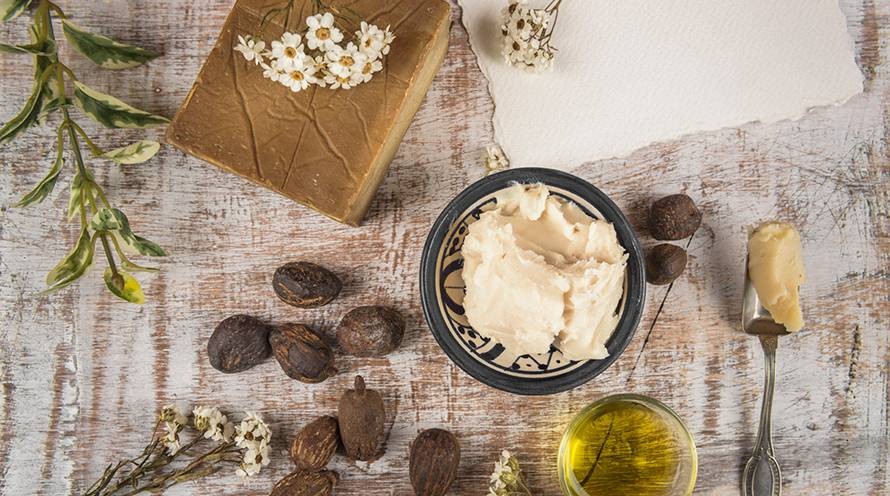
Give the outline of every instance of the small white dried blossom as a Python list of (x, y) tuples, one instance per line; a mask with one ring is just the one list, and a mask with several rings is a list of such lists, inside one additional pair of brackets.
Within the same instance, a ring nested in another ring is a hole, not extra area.
[(509, 161), (499, 146), (489, 146), (484, 149), (482, 157), (483, 163), (486, 169), (486, 175), (489, 175), (497, 171), (504, 169), (509, 168)]
[(382, 31), (378, 26), (362, 21), (360, 25), (360, 30), (355, 32), (359, 47), (362, 53), (366, 55), (369, 59), (374, 60), (389, 52), (389, 46), (394, 38), (388, 27)]
[(259, 451), (268, 446), (271, 439), (271, 432), (268, 427), (262, 419), (254, 413), (247, 411), (247, 415), (235, 429), (236, 434), (235, 439), (236, 446), (240, 448), (254, 449), (255, 451)]
[(304, 49), (301, 36), (290, 32), (285, 32), (280, 40), (273, 41), (271, 44), (272, 48), (270, 56), (277, 61), (280, 67), (286, 71), (293, 68), (301, 68), (304, 66), (307, 56)]
[(490, 479), (488, 496), (531, 496), (531, 492), (526, 484), (525, 479), (517, 459), (508, 450), (503, 450), (498, 461), (495, 464), (495, 468)]
[(181, 448), (179, 434), (188, 422), (188, 418), (183, 410), (177, 404), (168, 404), (163, 407), (158, 416), (160, 422), (163, 422), (165, 430), (165, 435), (159, 439), (164, 446), (169, 454), (173, 454)]
[(262, 75), (266, 78), (276, 82), (279, 82), (281, 78), (285, 75), (287, 71), (281, 66), (280, 62), (276, 59), (272, 59), (268, 64), (266, 63), (261, 64), (264, 71)]
[(306, 19), (306, 23), (309, 29), (306, 34), (307, 45), (311, 49), (319, 49), (323, 51), (331, 50), (338, 43), (343, 40), (343, 34), (338, 28), (334, 26), (334, 16), (329, 12), (322, 14), (317, 14)]
[(280, 77), (278, 81), (285, 86), (289, 88), (294, 92), (298, 92), (308, 88), (314, 81), (314, 69), (311, 65), (306, 67), (296, 68), (292, 68), (288, 70)]
[(159, 414), (159, 419), (160, 421), (177, 425), (182, 426), (186, 425), (188, 422), (188, 418), (183, 409), (176, 404), (168, 404), (162, 408)]
[(253, 61), (257, 64), (262, 64), (264, 61), (265, 42), (261, 40), (257, 41), (251, 37), (245, 38), (239, 34), (238, 38), (239, 42), (234, 49), (242, 54), (247, 61)]
[(232, 437), (234, 430), (234, 426), (218, 408), (205, 406), (203, 407), (195, 407), (193, 411), (193, 420), (195, 428), (202, 432), (204, 438), (216, 441), (224, 441), (228, 442)]
[(262, 467), (267, 466), (270, 462), (269, 447), (265, 445), (260, 447), (253, 447), (249, 448), (245, 451), (239, 469), (235, 472), (243, 478), (251, 477), (259, 473)]
[(510, 0), (508, 6), (503, 9), (501, 15), (502, 53), (508, 65), (519, 67), (531, 72), (542, 72), (551, 68), (555, 54), (555, 49), (549, 44), (559, 6), (561, 0), (555, 0), (545, 8), (534, 9), (526, 6), (525, 0)]
[(334, 75), (343, 78), (347, 78), (355, 72), (360, 72), (367, 58), (365, 55), (360, 52), (355, 44), (350, 42), (345, 48), (336, 45), (325, 53), (328, 61), (327, 67), (329, 72)]

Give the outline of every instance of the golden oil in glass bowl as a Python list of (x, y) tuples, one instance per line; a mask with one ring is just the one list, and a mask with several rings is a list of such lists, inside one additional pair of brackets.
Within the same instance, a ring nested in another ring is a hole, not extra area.
[(574, 418), (564, 433), (558, 456), (558, 471), (563, 494), (570, 496), (676, 496), (691, 495), (695, 485), (697, 469), (697, 456), (693, 439), (680, 418), (664, 404), (651, 398), (630, 394), (623, 394), (604, 398), (585, 408)]

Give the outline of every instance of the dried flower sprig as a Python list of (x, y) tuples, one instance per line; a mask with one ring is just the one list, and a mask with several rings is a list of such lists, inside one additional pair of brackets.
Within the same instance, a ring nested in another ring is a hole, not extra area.
[[(84, 496), (132, 495), (144, 492), (161, 492), (178, 483), (197, 479), (213, 474), (226, 465), (237, 467), (236, 472), (243, 477), (252, 477), (270, 462), (269, 445), (272, 435), (270, 429), (257, 414), (250, 413), (236, 426), (216, 407), (199, 406), (194, 408), (190, 422), (188, 415), (174, 403), (161, 408), (152, 432), (152, 439), (139, 456), (108, 466), (101, 477), (85, 492)], [(202, 452), (196, 452), (198, 447), (211, 441), (219, 443)], [(185, 441), (185, 433), (189, 433), (190, 439)], [(130, 467), (129, 472), (121, 471), (126, 467)], [(160, 425), (164, 430), (158, 433)]]
[(508, 169), (510, 165), (508, 160), (502, 149), (498, 145), (485, 147), (482, 156), (482, 161), (486, 171), (485, 175), (487, 176), (502, 170)]
[(526, 5), (526, 0), (510, 0), (508, 6), (503, 9), (501, 15), (502, 53), (508, 65), (522, 68), (530, 72), (542, 72), (551, 68), (554, 60), (556, 49), (549, 44), (557, 21), (559, 9), (562, 0), (553, 0), (545, 8), (531, 8)]
[[(269, 45), (257, 36), (240, 37), (234, 49), (242, 54), (246, 60), (262, 68), (264, 77), (281, 84), (296, 92), (307, 89), (311, 85), (323, 87), (348, 89), (369, 81), (382, 69), (384, 56), (389, 53), (391, 44), (395, 37), (389, 28), (381, 29), (362, 20), (351, 41), (343, 45), (344, 30), (335, 23), (335, 18), (345, 17), (337, 11), (318, 13), (305, 19), (307, 29), (302, 35), (288, 31)], [(284, 7), (272, 9), (266, 14), (261, 25), (265, 25), (271, 15), (286, 12), (285, 26), (289, 25), (292, 6), (291, 1)], [(317, 6), (327, 6), (317, 1)]]
[(488, 496), (532, 496), (531, 490), (528, 487), (523, 473), (520, 467), (518, 459), (512, 455), (509, 451), (503, 450), (498, 461), (495, 464), (495, 469), (490, 478), (489, 491)]
[[(108, 265), (104, 273), (105, 286), (116, 296), (133, 303), (144, 303), (144, 295), (140, 284), (129, 272), (158, 270), (139, 266), (129, 260), (131, 255), (164, 256), (165, 252), (160, 246), (133, 233), (126, 215), (112, 205), (85, 162), (83, 147), (95, 158), (111, 160), (120, 164), (135, 164), (147, 161), (157, 153), (160, 147), (156, 141), (146, 140), (109, 151), (101, 150), (73, 118), (70, 111), (76, 105), (89, 117), (108, 128), (145, 128), (162, 126), (170, 122), (165, 118), (137, 109), (111, 96), (95, 90), (79, 80), (72, 70), (59, 59), (53, 25), (53, 20), (60, 20), (63, 33), (74, 50), (105, 69), (125, 69), (140, 65), (158, 56), (154, 53), (89, 32), (72, 22), (58, 5), (49, 0), (18, 0), (0, 1), (0, 20), (7, 21), (17, 17), (35, 3), (30, 31), (31, 43), (24, 45), (0, 44), (0, 53), (33, 56), (35, 68), (33, 90), (21, 111), (0, 127), (0, 146), (6, 145), (32, 126), (45, 123), (49, 115), (60, 114), (61, 118), (57, 130), (55, 157), (50, 170), (31, 192), (24, 196), (15, 206), (22, 207), (41, 202), (51, 194), (68, 160), (73, 159), (74, 168), (67, 211), (67, 219), (79, 218), (81, 226), (78, 238), (70, 252), (46, 276), (47, 292), (59, 290), (77, 281), (92, 265), (97, 243), (101, 243)], [(74, 89), (72, 96), (66, 82)]]

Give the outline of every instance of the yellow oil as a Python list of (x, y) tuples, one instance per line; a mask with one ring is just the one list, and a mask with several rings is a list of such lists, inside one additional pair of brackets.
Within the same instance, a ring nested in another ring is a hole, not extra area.
[(691, 493), (694, 486), (696, 469), (695, 450), (692, 440), (682, 423), (668, 408), (647, 398), (626, 398), (593, 405), (580, 414), (566, 432), (560, 457), (563, 491), (570, 496), (631, 496), (682, 496)]

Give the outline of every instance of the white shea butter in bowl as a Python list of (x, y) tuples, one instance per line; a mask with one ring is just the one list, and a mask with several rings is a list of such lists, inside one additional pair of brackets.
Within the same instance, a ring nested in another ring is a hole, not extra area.
[(572, 203), (550, 194), (545, 184), (516, 184), (497, 193), (496, 200), (470, 226), (462, 248), (464, 262), (463, 271), (466, 293), (463, 303), (468, 321), (476, 331), (501, 343), (510, 357), (546, 353), (554, 344), (568, 360), (602, 359), (609, 355), (605, 345), (620, 320), (615, 310), (622, 296), (628, 255), (618, 241), (614, 227), (608, 221), (593, 219)]

